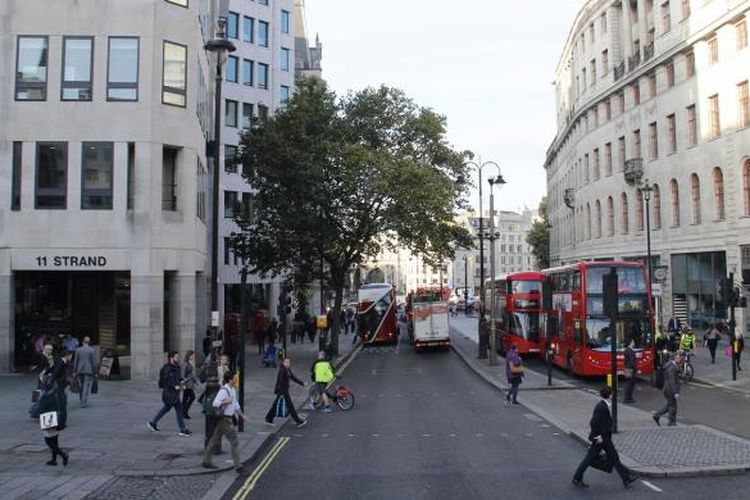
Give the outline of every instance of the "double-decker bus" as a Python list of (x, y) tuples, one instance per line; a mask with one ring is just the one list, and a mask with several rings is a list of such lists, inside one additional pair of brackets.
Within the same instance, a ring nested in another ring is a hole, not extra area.
[[(636, 373), (649, 374), (653, 369), (653, 333), (649, 322), (651, 303), (650, 291), (647, 287), (646, 270), (640, 262), (585, 262), (544, 270), (543, 273), (548, 280), (552, 294), (552, 309), (544, 311), (540, 339), (540, 347), (552, 346), (552, 362), (574, 374), (586, 376), (599, 376), (611, 373), (611, 343), (616, 341), (618, 373), (623, 371), (623, 350), (631, 338), (635, 341), (636, 361)], [(615, 324), (615, 331), (611, 331), (610, 319), (604, 312), (603, 276), (609, 273), (614, 266), (618, 275), (618, 318)]]
[(358, 290), (357, 322), (357, 332), (363, 344), (386, 343), (394, 343), (398, 341), (399, 331), (396, 314), (396, 304), (394, 287), (387, 283), (373, 283), (364, 285)]
[[(542, 283), (545, 277), (541, 272), (536, 271), (512, 272), (501, 278), (495, 278), (495, 319), (498, 350), (505, 353), (512, 345), (516, 345), (519, 353), (536, 355), (540, 354), (539, 333), (540, 317), (542, 310)], [(485, 284), (485, 303), (491, 306), (491, 294), (492, 280), (488, 280)], [(492, 310), (489, 306), (485, 311), (487, 318), (491, 320)]]

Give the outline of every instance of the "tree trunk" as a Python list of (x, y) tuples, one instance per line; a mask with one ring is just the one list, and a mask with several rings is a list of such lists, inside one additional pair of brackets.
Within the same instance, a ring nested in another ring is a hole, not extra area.
[(339, 352), (339, 343), (340, 319), (343, 301), (343, 292), (345, 280), (345, 276), (343, 272), (337, 272), (332, 269), (330, 279), (331, 277), (330, 284), (335, 292), (335, 300), (332, 315), (330, 329), (331, 339), (331, 352), (332, 356), (338, 356)]

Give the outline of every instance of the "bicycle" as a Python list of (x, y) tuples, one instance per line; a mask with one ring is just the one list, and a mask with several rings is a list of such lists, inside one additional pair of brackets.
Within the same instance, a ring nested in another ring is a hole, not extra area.
[(691, 362), (691, 360), (694, 355), (691, 350), (683, 350), (684, 359), (682, 364), (679, 368), (678, 372), (678, 376), (682, 381), (687, 382), (692, 382), (694, 375), (694, 368)]
[[(354, 406), (355, 397), (353, 392), (350, 389), (343, 385), (338, 385), (333, 393), (333, 394), (328, 393), (333, 402), (343, 411), (350, 411)], [(309, 397), (311, 409), (316, 410), (323, 406), (322, 395), (318, 389), (317, 384), (313, 384), (310, 390)]]

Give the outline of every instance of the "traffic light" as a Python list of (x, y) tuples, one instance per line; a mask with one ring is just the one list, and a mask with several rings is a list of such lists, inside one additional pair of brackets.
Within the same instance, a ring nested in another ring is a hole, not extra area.
[(734, 292), (733, 288), (732, 283), (729, 278), (724, 277), (719, 280), (719, 292), (721, 301), (727, 308), (731, 306), (733, 302)]
[(602, 277), (603, 303), (604, 314), (611, 318), (615, 318), (618, 316), (619, 308), (618, 274), (615, 268), (611, 268), (610, 272)]

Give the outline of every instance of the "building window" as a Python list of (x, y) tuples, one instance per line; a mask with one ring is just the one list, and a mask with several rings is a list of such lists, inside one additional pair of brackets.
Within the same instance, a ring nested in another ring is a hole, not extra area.
[(618, 172), (622, 172), (624, 170), (625, 156), (626, 145), (625, 140), (625, 136), (618, 138)]
[(664, 33), (665, 33), (671, 30), (671, 18), (670, 5), (669, 0), (661, 5), (662, 29)]
[(737, 85), (738, 103), (738, 128), (744, 128), (750, 126), (750, 102), (748, 88), (748, 82), (747, 80)]
[(224, 145), (224, 166), (225, 172), (230, 173), (236, 173), (238, 170), (237, 163), (237, 159), (238, 147), (233, 145)]
[(238, 37), (239, 14), (234, 12), (228, 12), (226, 27), (226, 36), (231, 39), (237, 39)]
[(65, 209), (67, 205), (67, 142), (38, 142), (36, 149), (36, 174), (35, 209)]
[(637, 189), (636, 194), (636, 231), (641, 233), (644, 229), (644, 202), (641, 189)]
[(604, 103), (604, 107), (605, 121), (609, 121), (611, 118), (611, 100), (609, 99)]
[(718, 220), (725, 220), (725, 206), (724, 191), (723, 174), (720, 168), (716, 167), (713, 171), (714, 197), (715, 219)]
[(715, 35), (707, 41), (708, 65), (713, 65), (717, 63), (719, 58), (718, 47), (718, 41)]
[(187, 8), (189, 5), (189, 0), (166, 0), (167, 2)]
[(658, 185), (654, 184), (653, 187), (652, 197), (653, 203), (653, 229), (660, 229), (662, 224), (661, 215), (661, 205), (660, 190)]
[(287, 72), (290, 70), (290, 50), (282, 47), (280, 51), (280, 70)]
[(606, 176), (612, 176), (612, 147), (611, 143), (606, 143), (605, 145), (604, 168)]
[(114, 147), (112, 142), (82, 142), (82, 194), (81, 209), (111, 210), (113, 205), (112, 200), (113, 194), (113, 157)]
[(248, 222), (252, 222), (254, 218), (254, 198), (252, 194), (247, 192), (243, 192), (241, 205), (242, 215), (241, 215), (243, 219)]
[(252, 126), (253, 116), (253, 104), (249, 103), (243, 103), (242, 110), (242, 126), (244, 129), (248, 129)]
[(692, 216), (691, 220), (692, 224), (701, 224), (701, 205), (700, 186), (700, 182), (697, 174), (693, 173), (690, 177), (691, 193), (691, 200)]
[(208, 176), (207, 172), (199, 157), (197, 160), (197, 197), (196, 214), (199, 219), (205, 223), (206, 221), (207, 196)]
[(676, 120), (674, 114), (672, 114), (667, 116), (668, 128), (668, 149), (670, 154), (675, 153), (677, 150)]
[(597, 74), (596, 73), (596, 60), (592, 59), (590, 62), (591, 83), (592, 88), (596, 83)]
[(232, 245), (231, 242), (231, 238), (225, 236), (223, 240), (224, 244), (224, 264), (229, 266), (230, 262), (230, 253)]
[(607, 201), (608, 221), (608, 236), (614, 236), (614, 209), (613, 198), (610, 196)]
[(654, 160), (658, 158), (658, 144), (657, 123), (653, 121), (649, 126), (649, 155), (651, 160)]
[(284, 34), (290, 34), (290, 12), (286, 10), (281, 10), (281, 17), (280, 21), (281, 27), (281, 32)]
[(269, 47), (269, 23), (262, 21), (258, 21), (258, 45), (262, 47)]
[(268, 89), (268, 64), (262, 63), (258, 63), (258, 82), (257, 86), (261, 89)]
[(228, 100), (228, 98), (225, 102), (225, 126), (230, 127), (237, 128), (238, 112), (238, 102), (233, 100)]
[(648, 76), (648, 84), (649, 98), (652, 98), (656, 96), (657, 88), (656, 74), (652, 73)]
[(695, 56), (693, 51), (689, 51), (685, 56), (686, 72), (686, 78), (689, 78), (695, 75)]
[(683, 20), (687, 19), (690, 15), (691, 14), (690, 3), (691, 0), (681, 0), (681, 10), (682, 18)]
[(640, 130), (634, 130), (633, 135), (632, 156), (635, 158), (641, 158), (641, 137)]
[(268, 0), (257, 0), (257, 1), (259, 4), (268, 6), (269, 4)]
[(597, 147), (593, 152), (593, 172), (594, 180), (598, 180), (600, 177), (600, 159), (599, 150)]
[(602, 13), (600, 18), (601, 20), (601, 29), (602, 33), (607, 33), (608, 29), (607, 16), (606, 12)]
[(139, 39), (134, 37), (109, 37), (108, 58), (107, 101), (138, 101), (139, 54)]
[(242, 64), (242, 81), (243, 85), (252, 86), (253, 84), (254, 63), (253, 60), (243, 59)]
[(623, 234), (627, 234), (629, 231), (629, 211), (627, 194), (622, 192), (621, 197), (621, 230)]
[(254, 25), (255, 21), (253, 17), (244, 16), (243, 18), (242, 41), (249, 43), (253, 43), (254, 37)]
[(182, 107), (186, 107), (187, 79), (187, 46), (165, 41), (163, 47), (163, 80), (162, 103)]
[(586, 208), (586, 239), (592, 239), (592, 225), (591, 210), (590, 205), (591, 204), (587, 203)]
[(584, 171), (585, 178), (585, 182), (587, 185), (590, 181), (590, 172), (589, 155), (585, 153), (584, 166), (585, 170)]
[(68, 101), (92, 101), (93, 46), (93, 37), (63, 37), (63, 76), (61, 86), (61, 100)]
[(719, 107), (718, 93), (714, 95), (709, 97), (709, 134), (711, 138), (716, 138), (721, 135)]
[(257, 106), (258, 116), (259, 118), (264, 119), (264, 120), (268, 118), (269, 112), (269, 107), (263, 104), (258, 104)]
[(608, 49), (607, 51), (606, 49), (602, 51), (602, 71), (603, 77), (607, 75), (609, 70), (608, 59)]
[(600, 200), (596, 200), (595, 205), (595, 209), (596, 215), (595, 213), (596, 220), (595, 224), (596, 234), (596, 238), (600, 238), (602, 235), (602, 218), (601, 205)]
[(237, 71), (238, 63), (238, 58), (234, 56), (228, 56), (227, 61), (225, 77), (226, 81), (234, 83), (237, 83), (238, 79)]
[(735, 24), (736, 38), (736, 47), (738, 51), (744, 49), (747, 45), (747, 31), (746, 22), (744, 19)]
[(669, 88), (673, 87), (675, 84), (674, 65), (671, 61), (665, 65), (665, 70), (667, 86)]
[(289, 99), (291, 94), (291, 90), (289, 86), (284, 85), (280, 85), (280, 92), (279, 97), (280, 103), (284, 103)]
[(688, 142), (689, 146), (693, 146), (697, 144), (697, 121), (695, 105), (691, 105), (687, 107), (687, 111), (688, 137)]
[(671, 204), (672, 209), (671, 213), (672, 217), (671, 225), (674, 227), (680, 227), (680, 210), (679, 189), (678, 182), (674, 179), (670, 180)]
[(625, 96), (624, 91), (622, 91), (617, 95), (619, 106), (619, 113), (621, 114), (625, 112)]
[(135, 143), (129, 142), (127, 145), (127, 155), (126, 159), (127, 165), (127, 178), (126, 209), (131, 211), (134, 207), (135, 191)]
[(162, 210), (169, 211), (177, 211), (177, 162), (178, 148), (163, 147), (162, 188)]
[(238, 193), (235, 191), (224, 191), (224, 218), (234, 218), (238, 203)]
[(586, 68), (583, 68), (582, 73), (582, 77), (581, 81), (582, 85), (582, 91), (585, 91), (586, 85), (587, 87)]
[(592, 21), (589, 26), (589, 32), (590, 44), (592, 44), (592, 46), (595, 42), (595, 31), (594, 24)]
[(16, 64), (16, 80), (15, 99), (26, 101), (46, 101), (47, 93), (48, 43), (48, 36), (19, 36), (18, 40)]
[(746, 159), (743, 163), (742, 171), (743, 181), (743, 189), (744, 211), (744, 216), (750, 216), (750, 159)]
[(18, 211), (21, 209), (21, 194), (22, 172), (22, 142), (13, 142), (12, 149), (12, 173), (11, 196), (11, 210)]
[(632, 90), (633, 102), (634, 106), (636, 106), (640, 104), (640, 86), (638, 81), (637, 81), (631, 86)]

